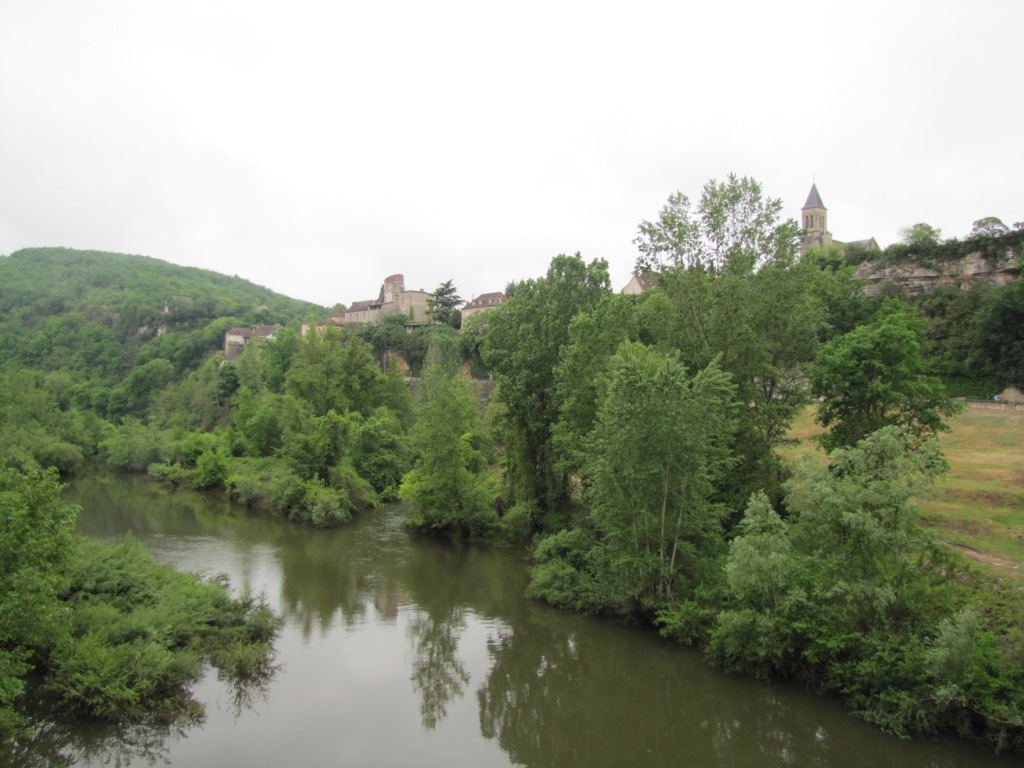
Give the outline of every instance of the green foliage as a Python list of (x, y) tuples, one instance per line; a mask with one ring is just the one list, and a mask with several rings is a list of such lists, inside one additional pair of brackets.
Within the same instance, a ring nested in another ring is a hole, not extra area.
[(506, 452), (506, 477), (514, 501), (534, 501), (550, 527), (558, 527), (570, 497), (570, 478), (556, 467), (551, 425), (557, 421), (561, 405), (557, 387), (555, 370), (562, 348), (569, 342), (569, 322), (580, 312), (593, 310), (610, 291), (607, 264), (600, 260), (586, 265), (581, 257), (560, 255), (553, 259), (545, 278), (520, 282), (509, 302), (487, 312), (487, 330), (483, 346), (483, 359), (500, 384), (498, 397), (506, 406), (502, 427)]
[(147, 426), (134, 418), (126, 418), (122, 424), (114, 429), (109, 438), (100, 445), (109, 466), (119, 471), (134, 472), (143, 472), (152, 464), (165, 461), (169, 454), (170, 446), (166, 435), (154, 428)]
[(1011, 283), (983, 293), (977, 313), (972, 316), (969, 337), (970, 345), (966, 365), (971, 372), (980, 371), (999, 377), (1002, 384), (1024, 386), (1024, 281), (1017, 280)]
[(427, 298), (427, 315), (433, 322), (452, 326), (458, 328), (461, 315), (458, 308), (463, 302), (456, 289), (452, 284), (452, 280), (450, 279), (438, 286)]
[(58, 248), (21, 249), (0, 261), (0, 358), (28, 368), (50, 371), (65, 370), (83, 381), (94, 379), (112, 387), (139, 365), (161, 359), (171, 363), (175, 377), (199, 366), (205, 357), (223, 346), (224, 331), (233, 324), (287, 323), (320, 308), (279, 295), (243, 280), (193, 268), (182, 267), (146, 257)]
[(196, 469), (193, 487), (200, 489), (207, 489), (223, 486), (227, 476), (228, 468), (225, 458), (216, 448), (204, 452), (196, 458)]
[(603, 581), (604, 564), (602, 560), (602, 552), (591, 530), (583, 528), (574, 528), (556, 532), (541, 539), (534, 550), (530, 582), (526, 591), (526, 596), (533, 599), (541, 599), (556, 607), (584, 613), (599, 613), (605, 610), (608, 604), (608, 591)]
[[(843, 277), (820, 269), (810, 260), (786, 267), (772, 261), (753, 274), (714, 274), (699, 269), (677, 270), (659, 276), (657, 288), (645, 295), (638, 307), (641, 337), (663, 349), (678, 350), (682, 361), (691, 369), (701, 369), (717, 358), (722, 369), (730, 373), (737, 387), (736, 401), (747, 406), (738, 412), (739, 420), (733, 448), (737, 460), (732, 480), (722, 485), (730, 490), (722, 499), (738, 510), (753, 491), (764, 489), (777, 499), (784, 471), (773, 451), (784, 439), (794, 416), (808, 401), (805, 368), (814, 357), (827, 320), (825, 300), (836, 292), (834, 287)], [(788, 307), (786, 312), (778, 312), (780, 306)]]
[(0, 371), (0, 460), (22, 470), (31, 471), (53, 466), (64, 472), (72, 472), (81, 468), (89, 457), (95, 454), (106, 431), (106, 424), (92, 413), (82, 411), (67, 401), (70, 390), (61, 386), (56, 374), (44, 376), (24, 371)]
[(973, 222), (972, 230), (969, 237), (998, 237), (1010, 233), (1010, 228), (1005, 225), (999, 218), (990, 216), (982, 218)]
[(131, 537), (118, 547), (82, 541), (70, 566), (63, 600), (70, 610), (71, 631), (58, 642), (47, 664), (46, 687), (74, 714), (113, 720), (170, 721), (184, 708), (202, 707), (191, 699), (188, 688), (198, 680), (205, 663), (210, 663), (236, 685), (252, 684), (272, 673), (273, 641), (281, 625), (262, 600), (246, 592), (238, 601), (229, 598), (223, 582), (213, 584), (157, 563)]
[(340, 413), (350, 410), (368, 414), (381, 402), (385, 387), (384, 374), (374, 360), (368, 346), (358, 338), (327, 328), (324, 332), (307, 334), (301, 338), (297, 351), (285, 374), (284, 391), (310, 404), (315, 415), (322, 416), (332, 410)]
[(633, 297), (615, 294), (604, 297), (593, 310), (580, 312), (570, 322), (568, 344), (562, 349), (555, 373), (557, 393), (560, 403), (559, 418), (552, 428), (552, 436), (559, 469), (568, 476), (579, 475), (585, 442), (595, 423), (603, 378), (613, 356), (623, 341), (637, 339), (640, 325)]
[(771, 260), (786, 264), (796, 258), (800, 229), (793, 219), (779, 223), (779, 216), (784, 205), (778, 198), (762, 198), (761, 184), (750, 178), (730, 174), (725, 182), (707, 181), (694, 213), (688, 196), (675, 192), (662, 209), (657, 222), (642, 221), (638, 228), (639, 235), (634, 241), (640, 252), (635, 268), (637, 275), (691, 268), (714, 273), (728, 271), (744, 275)]
[(273, 671), (273, 645), (281, 624), (262, 600), (246, 592), (238, 599), (230, 599), (223, 582), (209, 583), (157, 563), (131, 538), (118, 548), (73, 537), (75, 510), (62, 502), (56, 472), (25, 474), (0, 466), (0, 756), (21, 723), (14, 706), (28, 672), (35, 667), (49, 697), (70, 714), (124, 722), (173, 722), (182, 711), (199, 712), (202, 706), (191, 699), (188, 688), (198, 680), (206, 663), (212, 664), (236, 690), (263, 683)]
[(412, 440), (417, 452), (416, 466), (406, 475), (401, 485), (400, 496), (411, 508), (406, 524), (417, 529), (480, 537), (490, 536), (497, 518), (494, 508), (498, 485), (490, 470), (489, 441), (485, 432), (478, 398), (471, 393), (468, 382), (458, 377), (453, 377), (440, 366), (431, 366), (421, 382), (422, 396), (418, 421), (412, 432)]
[(638, 344), (626, 342), (610, 363), (606, 393), (598, 411), (595, 426), (584, 449), (583, 468), (585, 496), (595, 527), (608, 554), (615, 594), (623, 596), (634, 608), (673, 603), (677, 594), (700, 580), (719, 543), (722, 511), (711, 501), (731, 462), (729, 447), (734, 426), (732, 411), (733, 385), (714, 362), (690, 378), (677, 360)]
[(1024, 700), (1020, 686), (1024, 663), (1017, 640), (1020, 606), (1008, 618), (987, 607), (991, 599), (975, 586), (960, 560), (917, 525), (912, 501), (944, 468), (935, 443), (889, 426), (850, 448), (834, 450), (829, 468), (808, 463), (788, 489), (789, 519), (782, 521), (762, 497), (752, 499), (727, 559), (725, 604), (714, 621), (708, 655), (725, 668), (760, 675), (791, 674), (819, 688), (843, 693), (861, 716), (900, 736), (947, 733), (985, 740), (999, 749), (1018, 749), (1024, 742)]
[(901, 230), (901, 241), (912, 247), (931, 246), (936, 245), (941, 242), (941, 230), (926, 223), (918, 223), (913, 225), (906, 227)]
[(861, 326), (829, 343), (820, 351), (812, 377), (813, 392), (824, 399), (817, 411), (817, 422), (832, 429), (821, 440), (827, 450), (853, 445), (866, 436), (887, 425), (902, 425), (921, 438), (949, 428), (941, 418), (957, 413), (958, 406), (945, 392), (939, 379), (930, 375), (925, 349), (924, 325), (914, 315), (893, 305), (877, 321), (867, 326)]
[(937, 263), (961, 259), (971, 254), (979, 254), (988, 259), (1006, 258), (1011, 253), (1019, 254), (1024, 243), (1024, 230), (1016, 229), (1002, 234), (992, 233), (975, 233), (961, 240), (953, 238), (940, 242), (936, 238), (925, 237), (912, 243), (901, 242), (890, 245), (881, 253), (866, 251), (847, 253), (847, 260), (851, 263), (867, 260), (879, 265), (919, 262), (923, 259), (931, 260)]
[(32, 667), (33, 649), (52, 645), (60, 636), (65, 625), (65, 613), (56, 599), (64, 579), (63, 574), (72, 551), (75, 510), (63, 504), (60, 498), (60, 486), (56, 471), (22, 474), (0, 463), (0, 750), (21, 721), (13, 706), (24, 685), (23, 678)]

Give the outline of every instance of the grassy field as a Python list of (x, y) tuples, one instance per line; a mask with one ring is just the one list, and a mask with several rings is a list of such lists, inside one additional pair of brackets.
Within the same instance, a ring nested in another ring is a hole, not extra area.
[[(944, 434), (939, 439), (951, 470), (939, 482), (933, 494), (918, 502), (922, 524), (934, 528), (943, 539), (960, 548), (968, 557), (1000, 575), (1024, 582), (1024, 411), (1000, 411), (969, 407), (951, 422), (952, 432)], [(780, 452), (790, 461), (799, 461), (808, 456), (825, 457), (812, 438), (822, 430), (813, 421), (814, 409), (809, 407), (795, 422), (791, 436), (800, 442)]]

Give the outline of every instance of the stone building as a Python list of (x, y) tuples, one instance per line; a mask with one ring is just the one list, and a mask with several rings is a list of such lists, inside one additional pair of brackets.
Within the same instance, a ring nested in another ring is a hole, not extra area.
[(425, 322), (426, 318), (428, 293), (422, 290), (406, 290), (402, 273), (386, 277), (376, 300), (355, 301), (344, 314), (345, 323), (372, 323), (379, 322), (382, 316), (388, 314), (403, 314), (409, 322)]
[(851, 246), (867, 250), (879, 250), (879, 246), (874, 237), (843, 243), (835, 240), (828, 229), (827, 210), (816, 187), (816, 183), (812, 183), (811, 189), (801, 212), (801, 225), (805, 233), (803, 241), (803, 249), (814, 246), (841, 245)]

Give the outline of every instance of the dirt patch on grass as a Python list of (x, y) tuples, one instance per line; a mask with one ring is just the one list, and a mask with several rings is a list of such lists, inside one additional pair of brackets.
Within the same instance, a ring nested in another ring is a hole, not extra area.
[(1010, 506), (1020, 502), (1020, 497), (1015, 494), (993, 491), (986, 491), (952, 488), (947, 488), (942, 490), (947, 497), (958, 499), (965, 499), (989, 507)]
[(960, 519), (928, 519), (928, 522), (938, 528), (963, 534), (974, 536), (983, 536), (991, 533), (991, 527), (987, 524), (983, 522), (971, 521)]
[(1016, 572), (1020, 572), (1024, 571), (1024, 563), (984, 553), (966, 545), (960, 544), (956, 545), (967, 558), (973, 561), (995, 568)]

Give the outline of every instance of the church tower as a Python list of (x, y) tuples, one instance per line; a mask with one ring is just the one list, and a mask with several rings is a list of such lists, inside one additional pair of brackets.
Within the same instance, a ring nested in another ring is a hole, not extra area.
[(805, 204), (802, 209), (802, 226), (806, 233), (803, 244), (804, 248), (817, 245), (829, 245), (833, 243), (832, 236), (827, 227), (827, 210), (814, 183), (813, 184)]

